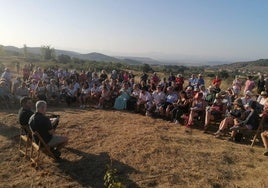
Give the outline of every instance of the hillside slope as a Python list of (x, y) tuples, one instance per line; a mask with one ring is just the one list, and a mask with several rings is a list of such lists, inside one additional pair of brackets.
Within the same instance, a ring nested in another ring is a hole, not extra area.
[(16, 123), (16, 117), (17, 110), (0, 111), (0, 143), (1, 149), (0, 156), (1, 160), (0, 173), (1, 180), (0, 187), (99, 187), (103, 187), (103, 178), (107, 165), (112, 159), (112, 164), (117, 170), (122, 182), (128, 187), (236, 187), (268, 187), (267, 172), (268, 158), (262, 155), (263, 148), (259, 146), (252, 148), (247, 145), (234, 143), (218, 139), (209, 134), (203, 134), (199, 129), (194, 129), (192, 134), (184, 134), (184, 128), (160, 119), (155, 119), (132, 113), (109, 110), (97, 110), (93, 109), (83, 110), (68, 108), (48, 108), (61, 116), (61, 120), (57, 132), (69, 137), (69, 146), (62, 151), (63, 162), (55, 163), (46, 157), (43, 158), (43, 162), (37, 170), (33, 168), (28, 160), (20, 157), (18, 150), (18, 137), (19, 127)]

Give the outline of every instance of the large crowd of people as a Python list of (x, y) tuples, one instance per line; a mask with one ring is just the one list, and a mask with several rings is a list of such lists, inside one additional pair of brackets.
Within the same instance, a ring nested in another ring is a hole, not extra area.
[[(59, 68), (53, 68), (43, 69), (39, 67), (35, 68), (32, 64), (23, 66), (20, 76), (14, 79), (10, 71), (7, 67), (1, 75), (0, 86), (0, 100), (6, 102), (14, 99), (19, 100), (23, 97), (29, 97), (37, 101), (46, 101), (41, 105), (42, 107), (47, 103), (65, 103), (69, 106), (78, 107), (85, 109), (91, 107), (102, 109), (108, 106), (112, 107), (116, 110), (128, 110), (143, 114), (147, 116), (157, 116), (177, 124), (185, 125), (185, 131), (190, 132), (193, 125), (196, 125), (196, 119), (203, 123), (204, 133), (208, 130), (212, 120), (220, 120), (218, 131), (215, 133), (215, 137), (220, 137), (225, 134), (225, 130), (231, 130), (231, 135), (230, 140), (236, 140), (240, 129), (257, 129), (260, 123), (264, 124), (266, 128), (268, 112), (268, 79), (267, 75), (260, 74), (258, 81), (254, 81), (252, 76), (248, 76), (246, 81), (241, 80), (239, 76), (236, 76), (231, 85), (224, 91), (221, 86), (222, 80), (217, 76), (213, 79), (211, 83), (206, 83), (201, 73), (197, 75), (192, 74), (189, 79), (185, 79), (182, 74), (175, 75), (171, 73), (167, 78), (161, 78), (156, 72), (150, 75), (144, 72), (140, 77), (135, 76), (131, 71), (120, 71), (114, 70), (108, 73), (104, 70), (100, 72), (92, 71), (70, 71)], [(264, 154), (268, 156), (268, 134), (265, 130), (261, 135), (266, 149)]]

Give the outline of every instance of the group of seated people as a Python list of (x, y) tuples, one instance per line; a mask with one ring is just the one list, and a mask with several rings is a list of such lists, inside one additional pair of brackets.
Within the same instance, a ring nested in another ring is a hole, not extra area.
[[(266, 113), (267, 105), (267, 94), (268, 88), (264, 88), (258, 96), (251, 94), (254, 87), (254, 81), (250, 78), (246, 81), (247, 85), (243, 95), (241, 90), (243, 85), (237, 76), (231, 86), (225, 91), (221, 90), (221, 79), (217, 77), (213, 79), (208, 88), (205, 87), (205, 81), (200, 73), (197, 77), (193, 74), (188, 80), (186, 84), (183, 77), (180, 73), (176, 77), (172, 74), (167, 78), (162, 79), (154, 72), (150, 78), (146, 73), (142, 74), (138, 82), (132, 72), (123, 71), (119, 72), (113, 70), (110, 75), (103, 69), (99, 75), (96, 71), (80, 72), (63, 70), (58, 68), (46, 70), (42, 70), (39, 68), (27, 76), (28, 78), (21, 80), (16, 78), (16, 84), (12, 84), (12, 92), (20, 99), (25, 96), (49, 103), (51, 99), (66, 102), (68, 106), (79, 103), (80, 108), (85, 108), (92, 104), (97, 108), (104, 108), (108, 102), (115, 110), (131, 110), (149, 116), (158, 116), (178, 124), (185, 125), (187, 133), (189, 132), (197, 119), (203, 123), (204, 132), (208, 131), (211, 121), (216, 120), (221, 121), (218, 130), (215, 134), (215, 137), (221, 137), (225, 130), (231, 130), (231, 141), (235, 138), (237, 131), (242, 128), (255, 129), (259, 126), (260, 116), (267, 119), (267, 115), (261, 115)], [(263, 139), (267, 138), (267, 134), (265, 131), (262, 135)], [(264, 121), (265, 126), (268, 121)]]

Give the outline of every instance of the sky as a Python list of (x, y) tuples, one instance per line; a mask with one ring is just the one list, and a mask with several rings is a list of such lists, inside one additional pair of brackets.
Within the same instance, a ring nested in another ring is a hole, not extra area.
[(264, 0), (0, 0), (0, 45), (21, 47), (25, 44), (29, 47), (39, 47), (43, 45), (50, 45), (54, 48), (85, 53), (97, 52), (115, 56), (136, 56), (149, 57), (160, 60), (181, 61), (179, 60), (200, 61), (244, 61), (268, 58), (268, 1)]

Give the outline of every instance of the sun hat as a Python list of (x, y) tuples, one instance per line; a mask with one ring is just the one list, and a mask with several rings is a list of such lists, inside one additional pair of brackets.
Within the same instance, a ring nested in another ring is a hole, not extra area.
[(245, 95), (250, 96), (252, 96), (253, 95), (251, 91), (247, 90), (245, 94)]
[(260, 95), (263, 96), (267, 96), (267, 92), (266, 91), (262, 91)]

